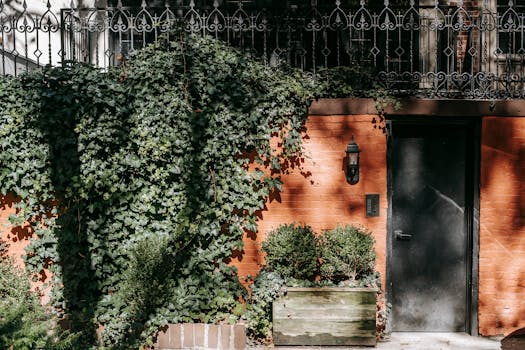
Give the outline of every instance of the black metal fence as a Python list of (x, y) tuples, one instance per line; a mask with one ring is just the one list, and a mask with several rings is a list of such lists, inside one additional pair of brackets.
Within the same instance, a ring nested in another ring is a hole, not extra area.
[(475, 1), (411, 0), (322, 0), (297, 1), (245, 0), (234, 1), (222, 0), (175, 0), (150, 7), (144, 0), (139, 6), (127, 7), (119, 0), (114, 4), (82, 9), (73, 3), (68, 7), (55, 9), (50, 1), (37, 11), (31, 11), (24, 0), (17, 10), (7, 4), (7, 0), (0, 0), (0, 74), (15, 74), (49, 64), (60, 65), (67, 61), (87, 62), (102, 67), (120, 64), (130, 52), (156, 41), (166, 32), (175, 27), (187, 32), (215, 37), (252, 55), (260, 57), (268, 66), (283, 62), (315, 74), (322, 68), (341, 66), (360, 66), (372, 70), (380, 83), (394, 93), (423, 95), (435, 97), (487, 99), (525, 97), (525, 10), (512, 1), (492, 0)]

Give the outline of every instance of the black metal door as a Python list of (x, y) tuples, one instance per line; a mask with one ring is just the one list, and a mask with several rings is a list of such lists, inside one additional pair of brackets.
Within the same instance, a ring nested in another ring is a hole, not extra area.
[(416, 125), (396, 125), (394, 122), (390, 148), (392, 222), (389, 238), (391, 242), (390, 267), (390, 287), (392, 307), (392, 327), (394, 331), (461, 332), (466, 330), (468, 307), (468, 266), (467, 201), (466, 191), (467, 175), (467, 128), (460, 126)]

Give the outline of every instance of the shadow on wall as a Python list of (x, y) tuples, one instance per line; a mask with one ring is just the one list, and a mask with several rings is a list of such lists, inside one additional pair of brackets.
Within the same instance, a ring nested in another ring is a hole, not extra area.
[(482, 145), (485, 150), (483, 154), (484, 157), (481, 177), (482, 181), (482, 189), (489, 189), (497, 187), (505, 193), (509, 198), (510, 202), (505, 206), (505, 210), (510, 217), (514, 218), (510, 223), (514, 230), (519, 230), (525, 227), (525, 186), (524, 182), (525, 174), (525, 123), (518, 118), (514, 119), (508, 118), (492, 118), (484, 120), (484, 130), (482, 138)]
[[(244, 250), (236, 255), (240, 275), (256, 275), (265, 259), (260, 251), (260, 244), (268, 232), (276, 228), (281, 224), (294, 222), (311, 226), (315, 232), (331, 229), (340, 224), (363, 224), (375, 233), (378, 253), (378, 268), (384, 270), (384, 249), (386, 242), (386, 139), (382, 130), (373, 126), (374, 115), (350, 116), (337, 115), (333, 116), (310, 116), (303, 131), (303, 143), (305, 150), (305, 158), (287, 168), (282, 178), (283, 190), (272, 194), (266, 204), (265, 208), (257, 213), (258, 221), (258, 232), (247, 232)], [(360, 181), (354, 185), (349, 185), (346, 180), (345, 172), (346, 164), (346, 148), (353, 134), (362, 151)], [(379, 193), (381, 197), (381, 213), (379, 218), (366, 218), (365, 213), (365, 193)]]
[[(259, 223), (259, 228), (257, 232), (245, 230), (244, 247), (241, 251), (235, 250), (232, 255), (230, 261), (240, 268), (239, 275), (242, 282), (248, 275), (255, 276), (264, 262), (260, 249), (260, 243), (265, 238), (258, 234), (262, 232), (266, 233), (268, 230), (261, 230), (260, 225), (270, 208), (277, 203), (282, 204), (283, 202), (282, 192), (275, 188), (269, 195), (267, 200), (263, 208), (255, 212), (256, 219)], [(307, 166), (308, 162), (308, 155), (287, 159), (281, 161), (281, 171), (272, 171), (269, 162), (259, 166), (255, 161), (255, 152), (248, 155), (250, 169), (263, 171), (267, 174), (277, 175), (281, 174), (280, 178), (284, 180), (284, 186), (286, 186), (286, 181), (290, 176), (299, 180), (298, 186), (296, 186), (291, 190), (294, 195), (302, 195), (305, 191), (305, 184), (309, 182), (313, 184), (312, 178), (312, 173)], [(303, 142), (308, 139), (306, 125), (301, 130)], [(283, 145), (275, 138), (275, 146), (280, 149)]]
[[(312, 171), (316, 182), (317, 192), (324, 193), (326, 202), (335, 203), (333, 215), (342, 220), (340, 223), (359, 223), (369, 225), (374, 225), (375, 221), (365, 218), (365, 192), (380, 193), (382, 197), (382, 206), (386, 206), (386, 140), (383, 130), (377, 126), (377, 115), (355, 115), (351, 116), (340, 116), (310, 117), (309, 125), (312, 142), (306, 145), (313, 154), (312, 157), (315, 164)], [(353, 135), (361, 150), (360, 165), (360, 181), (354, 185), (349, 185), (346, 181), (345, 173), (346, 165), (346, 156), (345, 152), (347, 145), (351, 140)], [(327, 216), (323, 224), (330, 226), (336, 225)], [(323, 229), (330, 229), (333, 227), (323, 227)]]
[[(480, 331), (486, 335), (508, 333), (525, 325), (525, 305), (522, 301), (525, 297), (525, 157), (525, 118), (504, 118), (488, 117), (483, 120), (481, 186), (481, 204), (480, 275)], [(491, 262), (500, 261), (496, 264)]]
[(14, 226), (10, 223), (9, 218), (10, 215), (15, 213), (15, 205), (17, 201), (12, 195), (7, 195), (5, 196), (0, 196), (0, 231), (1, 235), (0, 237), (3, 255), (14, 257), (16, 262), (22, 264), (20, 257), (23, 255), (25, 247), (29, 244), (29, 240), (35, 232), (30, 224), (26, 224), (19, 226)]
[(11, 230), (11, 234), (6, 237), (14, 242), (30, 241), (28, 240), (33, 236), (34, 232), (34, 231), (31, 225), (23, 225), (25, 226), (21, 226), (13, 227)]

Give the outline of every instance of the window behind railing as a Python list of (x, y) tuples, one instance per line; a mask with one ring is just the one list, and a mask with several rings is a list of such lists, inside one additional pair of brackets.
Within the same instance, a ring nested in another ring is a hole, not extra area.
[(525, 19), (525, 0), (514, 0), (511, 2), (512, 6), (509, 6), (509, 0), (497, 0), (497, 13), (500, 14), (500, 27), (498, 35), (498, 46), (503, 54), (521, 54), (525, 53), (525, 36), (523, 30), (523, 22)]

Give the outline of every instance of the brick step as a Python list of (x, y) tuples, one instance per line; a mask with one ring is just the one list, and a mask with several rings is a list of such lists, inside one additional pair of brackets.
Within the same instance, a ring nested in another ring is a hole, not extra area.
[(245, 350), (246, 338), (245, 326), (241, 324), (229, 325), (215, 325), (200, 323), (185, 323), (183, 324), (170, 324), (158, 333), (157, 341), (153, 349), (163, 350), (186, 349), (205, 349), (228, 350)]

